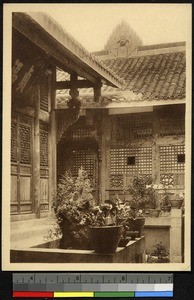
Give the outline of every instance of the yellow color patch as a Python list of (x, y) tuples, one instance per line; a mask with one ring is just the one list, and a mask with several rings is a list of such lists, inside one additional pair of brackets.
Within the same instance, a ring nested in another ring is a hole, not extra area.
[(59, 297), (94, 297), (94, 292), (54, 292), (54, 298)]

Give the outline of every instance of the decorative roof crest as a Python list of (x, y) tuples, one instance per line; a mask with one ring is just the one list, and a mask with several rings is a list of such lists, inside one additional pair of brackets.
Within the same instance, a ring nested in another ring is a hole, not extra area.
[(114, 57), (126, 57), (132, 55), (132, 53), (136, 52), (138, 47), (142, 44), (142, 40), (141, 39), (126, 21), (122, 21), (121, 23), (116, 26), (109, 38), (104, 48), (106, 50), (110, 53), (108, 54)]

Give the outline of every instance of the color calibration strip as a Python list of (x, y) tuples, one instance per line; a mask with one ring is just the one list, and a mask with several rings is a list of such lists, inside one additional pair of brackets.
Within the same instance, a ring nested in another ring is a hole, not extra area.
[(13, 297), (18, 298), (16, 297), (25, 298), (29, 298), (27, 297), (36, 298), (70, 298), (77, 297), (75, 298), (84, 297), (95, 298), (106, 297), (110, 298), (111, 297), (124, 297), (128, 298), (149, 297), (173, 297), (173, 291), (145, 291), (125, 292), (28, 292), (23, 292), (17, 291), (13, 292)]
[(173, 274), (161, 274), (155, 273), (150, 274), (128, 273), (79, 273), (17, 273), (13, 274), (13, 297), (17, 298), (69, 298), (73, 297), (80, 298), (111, 298), (116, 297), (123, 298), (162, 297), (173, 297)]

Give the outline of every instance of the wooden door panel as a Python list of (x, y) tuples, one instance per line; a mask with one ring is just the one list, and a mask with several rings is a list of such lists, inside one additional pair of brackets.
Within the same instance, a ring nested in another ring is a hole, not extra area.
[(20, 177), (20, 202), (31, 202), (31, 178), (29, 177)]

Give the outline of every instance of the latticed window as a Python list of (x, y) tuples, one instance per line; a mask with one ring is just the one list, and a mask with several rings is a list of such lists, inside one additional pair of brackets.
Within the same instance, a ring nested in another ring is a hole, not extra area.
[(111, 187), (122, 187), (123, 185), (123, 179), (124, 175), (132, 175), (136, 173), (140, 174), (141, 175), (151, 175), (152, 173), (152, 147), (132, 147), (130, 148), (117, 148), (111, 149), (110, 153), (111, 155), (111, 174), (110, 183)]
[(11, 127), (11, 160), (12, 162), (16, 162), (18, 161), (23, 164), (31, 164), (31, 119), (27, 117), (22, 116), (18, 117), (14, 117), (12, 120)]
[(185, 115), (184, 108), (180, 106), (181, 107), (176, 107), (176, 109), (173, 108), (175, 107), (169, 107), (165, 108), (161, 108), (163, 109), (158, 108), (158, 110), (156, 113), (157, 123), (159, 136), (163, 137), (168, 136), (175, 136), (184, 135), (185, 133)]
[(11, 161), (13, 162), (17, 162), (17, 125), (16, 120), (12, 120), (11, 127)]
[(20, 115), (15, 115), (12, 117), (11, 132), (11, 206), (10, 208), (11, 214), (29, 213), (33, 211), (33, 198), (31, 193), (32, 173), (32, 119), (26, 116)]
[(135, 147), (131, 148), (119, 148), (111, 149), (111, 174), (117, 174), (132, 173), (136, 172), (144, 174), (151, 174), (152, 172), (152, 148), (150, 147)]
[(48, 132), (44, 131), (45, 130), (40, 130), (40, 165), (43, 166), (48, 166)]
[(20, 144), (20, 163), (26, 164), (30, 164), (31, 162), (31, 127), (25, 124), (20, 124), (19, 126), (19, 130), (20, 140), (19, 138)]
[(94, 154), (92, 150), (88, 149), (80, 149), (78, 150), (74, 150), (73, 153), (73, 176), (77, 176), (79, 168), (82, 167), (87, 171), (89, 179), (90, 178), (93, 182), (94, 168)]
[(121, 140), (128, 140), (133, 139), (137, 140), (139, 139), (152, 137), (153, 131), (152, 116), (149, 114), (143, 114), (140, 116), (132, 115), (125, 117), (124, 116), (120, 117), (112, 118), (112, 126), (111, 136), (112, 140), (120, 141)]
[(185, 146), (183, 145), (174, 145), (170, 146), (160, 146), (160, 179), (163, 184), (178, 185), (183, 185), (184, 183), (185, 162)]

